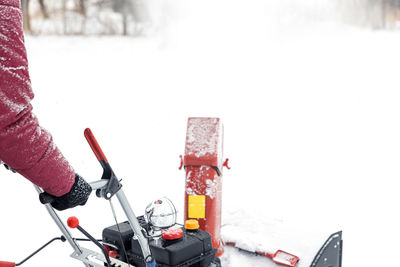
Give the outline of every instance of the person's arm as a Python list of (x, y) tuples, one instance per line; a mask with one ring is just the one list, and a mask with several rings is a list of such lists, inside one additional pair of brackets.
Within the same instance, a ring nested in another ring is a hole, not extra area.
[(30, 103), (34, 96), (32, 90), (29, 76), (27, 59), (22, 28), (22, 14), (19, 0), (0, 0), (0, 159), (13, 169), (35, 184), (41, 187), (49, 194), (59, 197), (69, 193), (75, 184), (78, 184), (77, 177), (73, 169), (54, 143), (51, 134), (40, 126), (38, 120), (32, 112), (32, 107)]

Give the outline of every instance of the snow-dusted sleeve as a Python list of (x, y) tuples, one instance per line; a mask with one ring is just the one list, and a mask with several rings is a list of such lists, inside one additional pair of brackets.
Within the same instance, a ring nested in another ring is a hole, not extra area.
[(74, 183), (75, 175), (74, 171), (54, 143), (50, 134), (40, 126), (38, 120), (32, 113), (32, 107), (30, 103), (34, 96), (31, 87), (28, 69), (28, 65), (22, 29), (22, 14), (19, 0), (0, 0), (0, 159), (35, 184), (40, 186), (47, 192), (53, 195), (60, 196), (68, 192)]

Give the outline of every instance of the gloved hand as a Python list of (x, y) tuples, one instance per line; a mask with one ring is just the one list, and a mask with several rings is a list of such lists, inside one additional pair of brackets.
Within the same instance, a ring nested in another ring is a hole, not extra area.
[(91, 186), (80, 176), (77, 173), (75, 176), (75, 182), (70, 191), (66, 194), (59, 197), (54, 196), (47, 193), (48, 192), (41, 193), (39, 197), (41, 202), (43, 203), (45, 199), (51, 199), (51, 203), (52, 207), (60, 211), (71, 208), (81, 205), (81, 206), (85, 205), (92, 191)]

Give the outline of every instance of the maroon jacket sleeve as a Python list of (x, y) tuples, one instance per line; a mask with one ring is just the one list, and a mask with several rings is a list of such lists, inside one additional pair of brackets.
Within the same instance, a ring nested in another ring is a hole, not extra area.
[(38, 120), (32, 112), (32, 107), (30, 103), (34, 96), (32, 90), (29, 76), (27, 59), (22, 28), (22, 15), (20, 7), (20, 0), (0, 0), (0, 159), (29, 180), (43, 189), (50, 194), (60, 196), (69, 192), (75, 180), (75, 172), (55, 145), (50, 134), (40, 126)]

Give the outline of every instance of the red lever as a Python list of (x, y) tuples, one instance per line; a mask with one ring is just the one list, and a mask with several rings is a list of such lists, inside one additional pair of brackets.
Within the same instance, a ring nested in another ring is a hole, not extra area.
[(74, 228), (73, 229), (78, 227), (79, 225), (79, 219), (77, 217), (73, 216), (72, 216), (68, 218), (67, 223), (70, 228)]
[(183, 164), (184, 164), (182, 155), (179, 155), (180, 159), (180, 163), (179, 170), (181, 170), (183, 166)]
[(229, 171), (231, 168), (228, 164), (229, 158), (226, 158), (225, 163), (224, 161), (223, 166), (227, 168)]
[(85, 137), (87, 140), (90, 146), (96, 157), (99, 161), (103, 161), (106, 163), (108, 163), (108, 161), (103, 152), (97, 141), (94, 136), (90, 128), (86, 128), (84, 132)]
[(0, 267), (15, 267), (15, 263), (11, 262), (6, 262), (0, 261)]

